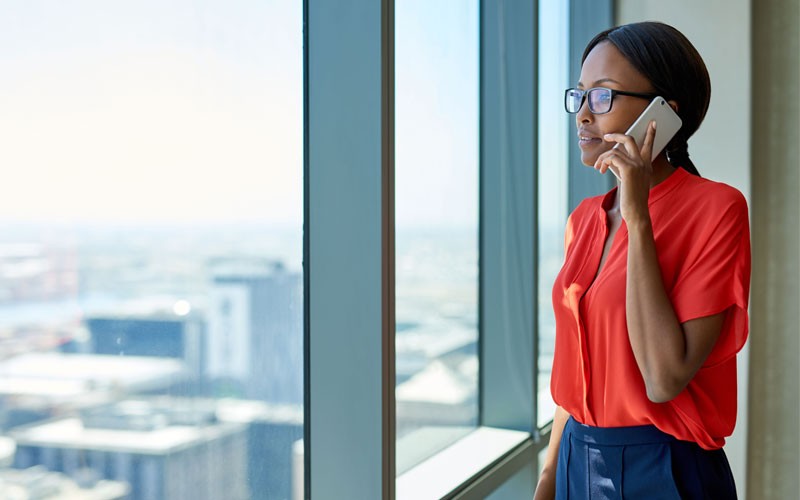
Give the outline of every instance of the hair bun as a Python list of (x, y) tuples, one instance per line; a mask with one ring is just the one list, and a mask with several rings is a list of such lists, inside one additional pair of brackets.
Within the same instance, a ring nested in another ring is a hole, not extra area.
[(667, 158), (670, 164), (674, 166), (683, 166), (689, 159), (688, 147), (684, 147), (676, 150), (671, 151), (667, 151)]

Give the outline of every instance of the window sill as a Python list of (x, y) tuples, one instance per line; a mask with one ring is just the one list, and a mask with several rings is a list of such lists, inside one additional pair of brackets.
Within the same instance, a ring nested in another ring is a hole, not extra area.
[[(441, 499), (461, 490), (471, 483), (485, 471), (501, 463), (505, 463), (502, 477), (508, 477), (518, 469), (520, 465), (531, 461), (533, 457), (531, 435), (526, 432), (484, 427), (479, 427), (453, 444), (397, 477), (396, 484), (396, 500), (408, 500)], [(512, 455), (517, 459), (508, 460)]]

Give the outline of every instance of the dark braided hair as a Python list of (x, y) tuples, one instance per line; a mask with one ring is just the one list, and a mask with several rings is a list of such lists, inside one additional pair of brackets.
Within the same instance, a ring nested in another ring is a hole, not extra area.
[(683, 34), (671, 26), (658, 22), (640, 22), (620, 26), (601, 32), (590, 41), (583, 54), (582, 63), (594, 47), (601, 42), (606, 41), (614, 45), (633, 67), (648, 79), (654, 87), (656, 93), (667, 99), (676, 101), (678, 105), (677, 113), (683, 122), (682, 127), (665, 148), (668, 161), (675, 167), (680, 167), (695, 175), (700, 175), (688, 154), (688, 140), (698, 129), (706, 114), (709, 105), (711, 88), (709, 75), (703, 60), (695, 48)]

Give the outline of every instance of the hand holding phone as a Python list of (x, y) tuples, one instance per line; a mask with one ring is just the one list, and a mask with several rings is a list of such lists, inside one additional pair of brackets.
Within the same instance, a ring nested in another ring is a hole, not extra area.
[[(663, 97), (660, 96), (653, 99), (647, 107), (627, 130), (624, 134), (634, 138), (638, 148), (642, 147), (646, 134), (649, 123), (654, 120), (657, 124), (656, 133), (654, 140), (651, 157), (651, 161), (657, 157), (682, 126), (682, 121)], [(619, 175), (612, 166), (609, 169), (617, 178), (621, 180)], [(614, 148), (620, 147), (619, 142)]]

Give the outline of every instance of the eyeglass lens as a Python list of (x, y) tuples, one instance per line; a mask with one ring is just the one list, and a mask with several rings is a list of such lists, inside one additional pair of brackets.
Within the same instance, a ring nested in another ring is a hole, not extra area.
[(608, 112), (610, 110), (612, 99), (612, 94), (609, 89), (601, 88), (594, 88), (587, 91), (583, 91), (578, 89), (571, 89), (566, 92), (566, 100), (565, 105), (569, 113), (577, 113), (583, 102), (584, 95), (588, 96), (589, 104), (589, 110), (593, 113), (600, 114)]

